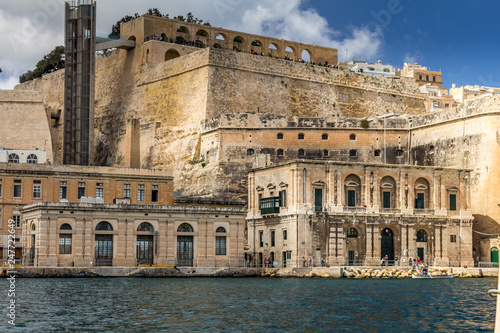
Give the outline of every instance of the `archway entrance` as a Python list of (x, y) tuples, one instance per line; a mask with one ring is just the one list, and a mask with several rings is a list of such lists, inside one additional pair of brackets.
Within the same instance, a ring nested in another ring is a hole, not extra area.
[(387, 255), (389, 259), (390, 260), (394, 260), (394, 252), (393, 235), (392, 231), (388, 228), (384, 228), (381, 234), (381, 256), (382, 258), (386, 256)]
[(193, 267), (193, 236), (177, 236), (177, 266), (186, 266)]
[(497, 247), (493, 247), (492, 249), (491, 247), (491, 257), (492, 267), (497, 268), (498, 268), (499, 256), (498, 249)]

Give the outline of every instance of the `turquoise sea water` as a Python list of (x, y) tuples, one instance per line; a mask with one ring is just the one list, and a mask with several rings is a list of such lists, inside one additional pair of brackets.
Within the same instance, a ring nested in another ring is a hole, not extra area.
[(7, 324), (7, 280), (1, 280), (3, 317), (0, 326), (1, 332), (297, 332), (492, 332), (494, 328), (495, 300), (487, 295), (487, 291), (496, 287), (497, 279), (453, 279), (447, 280), (377, 279), (284, 279), (262, 278), (102, 278), (76, 279), (16, 279), (16, 328)]

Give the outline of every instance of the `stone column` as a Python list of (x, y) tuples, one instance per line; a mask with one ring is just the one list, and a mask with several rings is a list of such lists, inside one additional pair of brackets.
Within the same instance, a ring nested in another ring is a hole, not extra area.
[(52, 219), (49, 218), (47, 222), (48, 237), (47, 258), (47, 265), (53, 267), (58, 267), (58, 258), (57, 260), (58, 252), (58, 237), (57, 220), (56, 218)]
[(117, 230), (114, 230), (113, 235), (113, 266), (127, 266), (126, 254), (127, 252), (127, 219), (119, 219), (115, 222), (117, 222)]
[(94, 242), (95, 228), (94, 228), (92, 219), (88, 219), (84, 218), (83, 220), (83, 224), (84, 250), (84, 261), (88, 263), (90, 265), (92, 261), (92, 265), (95, 264), (95, 253)]
[(166, 231), (165, 235), (166, 251), (166, 258), (167, 264), (172, 265), (176, 264), (176, 252), (177, 240), (175, 235), (174, 234), (175, 230), (174, 227), (175, 218), (170, 218), (170, 219), (166, 221)]

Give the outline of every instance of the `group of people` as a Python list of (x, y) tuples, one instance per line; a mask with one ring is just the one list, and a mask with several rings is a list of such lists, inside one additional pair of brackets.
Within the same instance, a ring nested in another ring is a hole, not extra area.
[[(385, 255), (381, 260), (381, 266), (388, 266), (390, 261), (388, 255)], [(399, 260), (397, 256), (395, 256), (393, 262), (394, 266), (399, 266)]]
[(164, 41), (166, 42), (180, 44), (190, 46), (200, 47), (200, 48), (204, 46), (201, 42), (187, 41), (180, 39), (173, 40), (172, 38), (164, 37), (158, 34), (152, 34), (148, 36), (147, 35), (144, 39), (144, 43), (145, 42), (152, 40)]
[[(305, 257), (302, 258), (303, 267), (313, 267), (313, 259), (310, 255), (308, 260), (307, 261)], [(321, 255), (320, 260), (321, 267), (325, 267), (325, 261), (323, 255), (322, 257)]]
[(264, 267), (272, 267), (273, 265), (273, 263), (270, 258), (264, 258)]

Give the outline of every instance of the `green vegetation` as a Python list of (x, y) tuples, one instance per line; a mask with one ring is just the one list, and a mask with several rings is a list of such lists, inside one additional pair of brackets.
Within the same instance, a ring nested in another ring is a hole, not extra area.
[[(194, 15), (190, 12), (186, 14), (186, 17), (180, 15), (171, 18), (171, 19), (189, 23), (200, 24), (207, 26), (211, 26), (209, 22), (202, 23), (204, 21), (193, 16)], [(127, 15), (120, 20), (112, 26), (112, 29), (110, 35), (119, 36), (120, 34), (120, 24), (123, 23), (128, 22), (137, 18), (141, 16), (137, 13), (135, 13), (134, 16)], [(169, 18), (169, 14), (163, 15), (158, 8), (151, 8), (143, 15), (148, 15), (160, 17)]]
[(29, 70), (25, 73), (20, 76), (20, 83), (26, 82), (42, 76), (42, 75), (56, 71), (65, 67), (64, 46), (56, 46), (50, 53), (45, 55), (37, 64), (35, 69), (33, 71)]

